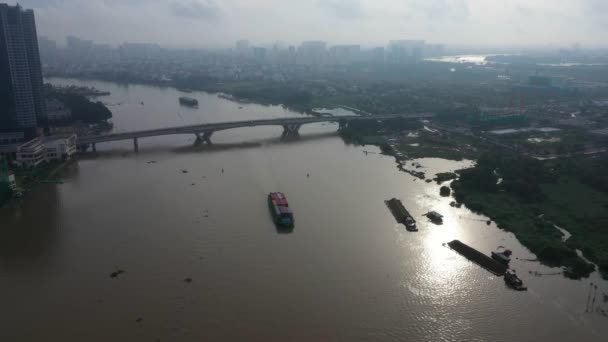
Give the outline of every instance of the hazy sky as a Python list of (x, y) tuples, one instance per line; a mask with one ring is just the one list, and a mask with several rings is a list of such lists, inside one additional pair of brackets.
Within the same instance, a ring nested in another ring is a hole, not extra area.
[(115, 44), (123, 42), (156, 42), (168, 46), (232, 46), (237, 39), (245, 38), (259, 44), (280, 41), (297, 44), (303, 40), (319, 39), (334, 43), (359, 43), (365, 45), (383, 45), (390, 39), (423, 39), (455, 45), (459, 44), (502, 45), (554, 44), (569, 45), (577, 42), (585, 46), (606, 46), (608, 35), (608, 0), (20, 0), (21, 6), (36, 10), (39, 34), (63, 41), (66, 35), (71, 34), (100, 42)]

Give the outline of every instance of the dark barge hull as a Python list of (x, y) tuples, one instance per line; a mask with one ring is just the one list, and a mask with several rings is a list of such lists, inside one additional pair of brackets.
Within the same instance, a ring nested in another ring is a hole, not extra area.
[(402, 223), (405, 224), (405, 219), (412, 216), (409, 213), (405, 208), (400, 200), (393, 198), (393, 199), (385, 201), (386, 204), (395, 218), (398, 223)]
[(503, 276), (507, 269), (507, 266), (497, 261), (473, 248), (465, 244), (458, 240), (454, 240), (446, 244), (451, 248), (468, 259), (476, 263), (489, 271), (494, 274), (498, 276)]

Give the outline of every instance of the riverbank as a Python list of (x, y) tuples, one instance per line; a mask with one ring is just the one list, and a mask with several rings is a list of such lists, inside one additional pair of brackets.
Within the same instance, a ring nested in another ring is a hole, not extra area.
[[(603, 277), (608, 279), (608, 234), (597, 227), (603, 227), (607, 221), (608, 193), (581, 181), (577, 178), (598, 167), (570, 159), (551, 161), (534, 161), (529, 158), (518, 156), (471, 136), (430, 129), (425, 126), (412, 126), (409, 131), (403, 132), (390, 124), (378, 127), (350, 127), (341, 132), (345, 140), (364, 145), (368, 144), (380, 146), (383, 152), (402, 160), (431, 157), (453, 160), (470, 159), (483, 161), (472, 169), (460, 171), (460, 178), (452, 183), (455, 198), (470, 209), (491, 218), (503, 229), (513, 232), (521, 243), (532, 251), (543, 264), (555, 267), (562, 266), (566, 267), (564, 274), (568, 277), (577, 279), (588, 276), (595, 268), (579, 256), (578, 249), (590, 260), (597, 264)], [(575, 236), (564, 243), (561, 234), (553, 225), (565, 228)], [(454, 179), (454, 174), (441, 174), (435, 179), (439, 183)], [(600, 182), (604, 181), (599, 170), (586, 178)], [(493, 154), (489, 165), (485, 165), (487, 153)], [(544, 220), (538, 217), (544, 214)]]
[[(18, 191), (22, 194), (20, 198), (28, 195), (31, 191), (35, 190), (36, 186), (40, 184), (47, 184), (51, 183), (56, 184), (62, 184), (62, 180), (53, 178), (69, 164), (73, 161), (54, 161), (32, 169), (18, 169), (14, 170), (16, 180), (18, 187)], [(16, 197), (11, 197), (9, 198), (5, 198), (4, 201), (0, 201), (0, 208), (10, 205), (14, 200), (20, 199)]]
[(395, 119), (386, 121), (382, 123), (351, 124), (340, 132), (346, 141), (362, 145), (375, 145), (380, 147), (384, 153), (404, 159), (433, 158), (440, 158), (449, 160), (460, 161), (464, 159), (476, 160), (487, 146), (474, 137), (431, 129), (419, 121)]
[[(585, 257), (596, 264), (604, 279), (608, 279), (608, 231), (603, 229), (608, 221), (608, 193), (582, 182), (574, 161), (558, 161), (542, 162), (502, 154), (493, 157), (483, 156), (474, 168), (459, 171), (460, 177), (451, 184), (458, 202), (466, 205), (469, 209), (489, 217), (497, 223), (498, 227), (514, 233), (519, 241), (537, 255), (539, 262), (552, 267), (565, 266), (564, 276), (576, 279), (589, 276), (596, 268), (579, 256), (577, 250), (581, 250)], [(563, 227), (573, 235), (565, 243), (562, 239), (563, 235), (555, 226)], [(576, 169), (566, 170), (565, 163)]]

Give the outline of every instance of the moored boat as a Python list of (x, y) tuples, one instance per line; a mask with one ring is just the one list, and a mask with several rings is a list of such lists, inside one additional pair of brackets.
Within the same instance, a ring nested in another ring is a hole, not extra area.
[(505, 283), (512, 288), (518, 291), (524, 291), (528, 288), (524, 286), (522, 281), (518, 277), (515, 272), (515, 270), (509, 269), (505, 272), (504, 277)]
[(395, 218), (397, 222), (404, 224), (408, 231), (418, 231), (416, 226), (416, 222), (411, 215), (403, 205), (399, 199), (393, 198), (384, 202), (387, 203), (386, 204)]
[(442, 224), (443, 222), (443, 215), (442, 215), (435, 211), (431, 211), (426, 214), (426, 215), (431, 221), (432, 222), (436, 224)]
[(500, 262), (505, 264), (509, 264), (511, 260), (510, 255), (511, 257), (512, 252), (509, 250), (507, 249), (501, 252), (491, 252), (491, 254), (492, 258)]
[(198, 100), (195, 99), (190, 97), (180, 97), (179, 100), (180, 104), (190, 106), (197, 106), (198, 104)]

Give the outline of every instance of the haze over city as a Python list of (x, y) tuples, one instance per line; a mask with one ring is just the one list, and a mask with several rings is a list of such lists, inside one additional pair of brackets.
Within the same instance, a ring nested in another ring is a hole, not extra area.
[(24, 0), (19, 2), (23, 7), (35, 9), (39, 31), (60, 42), (65, 36), (77, 33), (81, 37), (115, 45), (125, 42), (147, 42), (176, 47), (229, 47), (235, 40), (244, 38), (264, 44), (271, 44), (280, 41), (290, 44), (312, 39), (324, 40), (334, 44), (382, 45), (393, 39), (423, 39), (427, 41), (452, 45), (514, 46), (547, 45), (570, 46), (577, 43), (585, 47), (604, 47), (608, 4), (605, 0), (568, 0), (564, 1), (536, 0), (489, 1), (485, 0), (315, 0), (310, 1), (258, 0)]
[(481, 341), (598, 342), (608, 337), (608, 95), (607, 0), (403, 0), (309, 0), (25, 0), (0, 4), (0, 323), (0, 342), (62, 341)]

